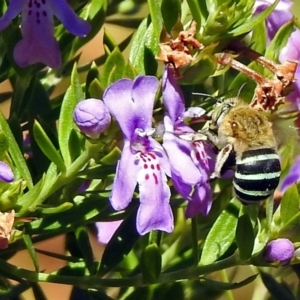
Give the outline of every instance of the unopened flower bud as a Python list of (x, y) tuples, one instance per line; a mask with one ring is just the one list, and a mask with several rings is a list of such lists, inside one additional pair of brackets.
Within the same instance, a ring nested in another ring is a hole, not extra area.
[(82, 132), (91, 138), (95, 139), (98, 138), (101, 133), (109, 126), (111, 119), (109, 112), (103, 101), (94, 98), (90, 98), (79, 102), (75, 108), (73, 117), (76, 124)]
[(294, 247), (293, 243), (289, 240), (284, 238), (279, 238), (268, 243), (264, 252), (264, 259), (268, 262), (278, 262), (281, 264), (287, 264), (293, 258), (294, 254)]
[(5, 163), (1, 161), (0, 162), (0, 181), (7, 183), (14, 181), (14, 175), (10, 167)]

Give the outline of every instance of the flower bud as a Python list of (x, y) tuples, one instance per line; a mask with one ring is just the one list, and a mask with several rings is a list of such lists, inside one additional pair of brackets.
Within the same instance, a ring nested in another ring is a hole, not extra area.
[(14, 181), (14, 175), (10, 167), (5, 163), (1, 161), (0, 162), (0, 181), (7, 183)]
[(109, 112), (103, 101), (94, 98), (90, 98), (79, 102), (75, 108), (73, 116), (74, 120), (76, 124), (82, 132), (91, 138), (95, 139), (99, 137), (100, 134), (109, 126), (111, 119)]
[(268, 243), (264, 252), (264, 259), (268, 262), (278, 262), (281, 264), (287, 264), (291, 260), (294, 255), (294, 247), (293, 243), (289, 240), (284, 238), (280, 238), (272, 241)]

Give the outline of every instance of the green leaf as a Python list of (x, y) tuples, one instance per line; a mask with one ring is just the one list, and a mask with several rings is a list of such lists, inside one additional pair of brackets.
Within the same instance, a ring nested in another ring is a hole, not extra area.
[(241, 25), (228, 32), (228, 35), (233, 36), (238, 36), (246, 33), (252, 30), (255, 26), (261, 22), (263, 22), (272, 12), (279, 2), (279, 0), (276, 0), (275, 2), (259, 14), (254, 16), (252, 16), (245, 22)]
[(162, 18), (163, 16), (164, 25), (168, 33), (169, 32), (170, 33), (173, 27), (176, 23), (179, 18), (180, 18), (181, 14), (181, 1), (179, 0), (162, 0), (161, 8)]
[[(156, 42), (158, 48), (158, 45), (160, 41), (160, 37), (162, 29), (162, 16), (161, 12), (162, 0), (148, 0), (148, 4), (151, 18), (151, 22), (153, 26), (153, 37)], [(169, 4), (172, 5), (172, 3)]]
[(207, 286), (214, 289), (226, 291), (226, 290), (230, 290), (240, 288), (252, 282), (256, 279), (258, 274), (254, 274), (256, 275), (252, 275), (243, 280), (239, 282), (220, 282), (216, 281), (206, 278), (203, 280), (200, 282)]
[(21, 178), (22, 178), (27, 181), (28, 188), (32, 188), (33, 184), (32, 183), (32, 178), (23, 155), (20, 150), (10, 129), (10, 128), (3, 115), (1, 111), (0, 113), (0, 130), (4, 132), (7, 138), (9, 146), (9, 152), (16, 167), (16, 168), (20, 174)]
[(250, 219), (248, 215), (244, 214), (244, 215), (240, 216), (238, 220), (236, 231), (236, 240), (239, 251), (239, 253), (241, 260), (246, 260), (250, 258), (253, 250), (255, 237), (253, 228)]
[(92, 275), (96, 272), (95, 267), (94, 260), (93, 251), (91, 246), (89, 236), (85, 226), (80, 226), (76, 228), (74, 232), (76, 237), (78, 247), (80, 248), (82, 254), (85, 261), (87, 267), (91, 275)]
[(265, 286), (273, 297), (275, 299), (294, 300), (296, 300), (296, 298), (292, 293), (291, 291), (287, 289), (287, 287), (279, 283), (269, 274), (261, 271), (260, 273), (261, 277), (262, 280)]
[(121, 224), (119, 228), (118, 228), (109, 242), (106, 247), (103, 254), (100, 268), (99, 272), (102, 276), (108, 272), (118, 265), (131, 250), (139, 238), (140, 237), (136, 229), (136, 208), (129, 215)]
[(265, 22), (260, 22), (262, 23), (259, 23), (253, 28), (251, 38), (250, 44), (252, 49), (257, 52), (263, 54), (265, 53), (267, 42), (267, 34), (266, 29)]
[(43, 289), (41, 287), (38, 283), (31, 283), (32, 285), (32, 289), (34, 296), (36, 300), (47, 300), (47, 298), (44, 293)]
[(210, 264), (214, 262), (224, 254), (229, 248), (234, 241), (235, 237), (235, 233), (238, 219), (238, 209), (233, 203), (229, 203), (226, 209), (220, 215), (213, 225), (209, 232), (204, 244), (201, 258), (200, 263), (202, 265), (206, 265)]
[(267, 50), (264, 56), (274, 61), (278, 61), (279, 54), (283, 47), (285, 47), (289, 38), (291, 34), (294, 30), (294, 23), (292, 19), (291, 21), (286, 23), (282, 26), (280, 28), (277, 32), (273, 39), (271, 41), (267, 48)]
[(57, 165), (57, 166), (61, 172), (66, 172), (66, 167), (59, 153), (55, 148), (51, 141), (41, 126), (37, 121), (35, 121), (33, 127), (33, 133), (36, 141), (40, 148), (43, 152), (53, 163)]
[(156, 282), (161, 272), (162, 263), (162, 259), (159, 248), (158, 248), (157, 244), (151, 244), (146, 246), (146, 247), (143, 251), (141, 257), (141, 268), (143, 276), (144, 281), (148, 283), (152, 283)]
[(107, 58), (106, 63), (105, 61), (103, 72), (100, 77), (101, 83), (102, 83), (102, 87), (106, 87), (112, 83), (124, 77), (125, 69), (126, 66), (125, 61), (123, 55), (118, 48), (115, 48), (110, 54)]
[(297, 213), (299, 209), (299, 196), (296, 184), (295, 184), (290, 187), (290, 188), (286, 190), (281, 201), (280, 208), (281, 223), (284, 224), (291, 220)]
[(72, 163), (70, 154), (69, 145), (66, 141), (68, 141), (72, 130), (77, 128), (76, 127), (73, 120), (73, 114), (75, 107), (79, 101), (84, 99), (84, 94), (81, 87), (76, 67), (75, 63), (71, 75), (71, 84), (66, 93), (63, 100), (59, 120), (60, 120), (58, 133), (58, 137), (60, 149), (62, 156), (66, 166), (68, 166)]
[(32, 260), (35, 268), (35, 271), (39, 272), (39, 263), (37, 255), (34, 248), (33, 244), (29, 235), (27, 234), (23, 234), (22, 237), (27, 249)]
[(157, 68), (157, 62), (155, 58), (159, 51), (158, 46), (158, 42), (155, 37), (152, 23), (149, 24), (149, 19), (144, 19), (135, 33), (132, 42), (131, 50), (129, 55), (129, 59), (132, 64), (132, 66), (136, 68), (138, 74), (142, 74), (155, 75)]
[(43, 177), (37, 184), (26, 193), (21, 196), (18, 200), (16, 205), (16, 209), (17, 213), (16, 214), (17, 217), (21, 217), (27, 215), (29, 212), (29, 208), (32, 203), (37, 199), (40, 194), (45, 182), (45, 177)]
[(63, 212), (68, 210), (72, 208), (73, 207), (73, 203), (69, 202), (65, 202), (61, 204), (61, 205), (53, 207), (47, 207), (42, 209), (42, 214), (44, 215), (55, 214)]

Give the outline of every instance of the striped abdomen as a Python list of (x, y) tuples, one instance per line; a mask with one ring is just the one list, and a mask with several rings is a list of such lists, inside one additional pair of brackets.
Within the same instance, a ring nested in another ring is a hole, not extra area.
[(236, 169), (233, 181), (234, 189), (236, 197), (241, 201), (245, 203), (254, 203), (261, 200), (264, 200), (271, 196), (278, 185), (280, 177), (281, 171), (279, 156), (275, 150), (270, 148), (263, 148), (265, 149), (248, 150), (243, 153), (240, 159), (237, 159), (236, 164)]

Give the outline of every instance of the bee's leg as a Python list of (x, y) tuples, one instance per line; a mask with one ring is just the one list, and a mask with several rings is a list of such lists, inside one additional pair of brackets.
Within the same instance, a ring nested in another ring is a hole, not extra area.
[(206, 135), (208, 140), (214, 145), (217, 147), (218, 147), (219, 143), (219, 139), (217, 134), (213, 131), (209, 129), (206, 132), (205, 130), (205, 135)]
[(215, 169), (210, 178), (211, 179), (220, 178), (221, 176), (221, 172), (224, 165), (227, 161), (229, 157), (233, 150), (233, 146), (230, 144), (227, 145), (221, 149), (217, 156), (216, 160)]

